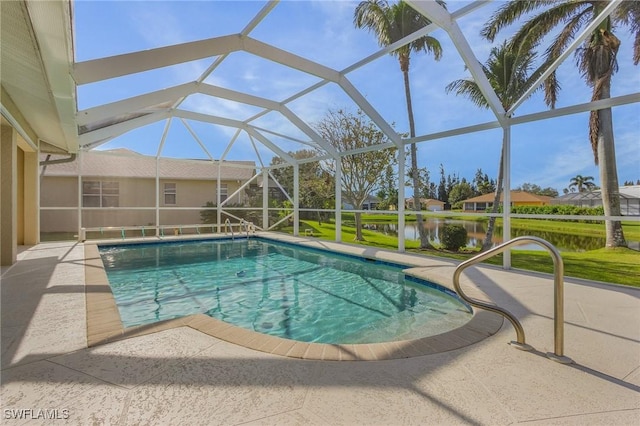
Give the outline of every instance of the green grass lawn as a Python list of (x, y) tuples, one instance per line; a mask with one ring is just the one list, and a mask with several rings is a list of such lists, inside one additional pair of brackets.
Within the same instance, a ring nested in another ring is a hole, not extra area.
[[(624, 248), (618, 249), (603, 249), (580, 252), (561, 252), (566, 276), (631, 286), (640, 288), (640, 252)], [(514, 250), (511, 261), (513, 267), (519, 269), (549, 273), (553, 273), (553, 260), (546, 251)], [(397, 238), (376, 232), (363, 229), (363, 236), (366, 240), (360, 244), (392, 250), (397, 250)], [(331, 223), (324, 223), (320, 225), (315, 221), (301, 221), (300, 234), (304, 235), (305, 229), (312, 229), (315, 237), (327, 240), (335, 240), (335, 225)], [(407, 251), (430, 256), (451, 258), (462, 261), (472, 257), (474, 253), (453, 253), (437, 250), (419, 250), (419, 242), (407, 240), (405, 244)], [(556, 223), (549, 225), (560, 232), (575, 233), (579, 235), (593, 235), (597, 230), (592, 227), (601, 228), (604, 236), (603, 225), (579, 224), (571, 222), (565, 227)], [(640, 239), (636, 233), (640, 232), (640, 223), (632, 222), (624, 224), (625, 235), (630, 239)], [(355, 229), (347, 226), (342, 226), (342, 241), (349, 243), (355, 243)], [(498, 255), (486, 261), (486, 263), (498, 265), (502, 265), (502, 255)], [(527, 225), (531, 222), (551, 222), (538, 220), (517, 219)], [(290, 228), (284, 232), (293, 232)]]

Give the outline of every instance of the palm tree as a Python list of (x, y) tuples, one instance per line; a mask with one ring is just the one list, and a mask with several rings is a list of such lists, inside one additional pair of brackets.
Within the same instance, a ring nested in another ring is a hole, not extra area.
[[(359, 3), (355, 10), (354, 17), (354, 25), (358, 28), (365, 28), (374, 33), (380, 46), (388, 46), (432, 23), (432, 22), (403, 1), (391, 5), (385, 0), (367, 0)], [(403, 74), (410, 133), (410, 137), (415, 137), (415, 126), (411, 98), (409, 79), (410, 56), (412, 52), (425, 52), (432, 53), (435, 60), (440, 60), (442, 53), (442, 49), (438, 40), (430, 36), (425, 35), (395, 50), (391, 54), (397, 57)], [(410, 171), (413, 184), (413, 189), (416, 211), (421, 212), (420, 197), (420, 186), (419, 171), (417, 163), (417, 148), (415, 142), (411, 146), (411, 167)], [(420, 236), (420, 248), (432, 248), (426, 230), (424, 229), (422, 216), (419, 212), (416, 217)], [(444, 1), (438, 0), (439, 5), (445, 7)]]
[(585, 192), (591, 190), (597, 185), (593, 182), (594, 178), (591, 176), (587, 176), (577, 175), (570, 180), (569, 188), (576, 187), (579, 193)]
[[(531, 73), (536, 56), (535, 52), (527, 51), (521, 52), (506, 42), (499, 46), (492, 48), (488, 60), (482, 68), (504, 109), (508, 110), (525, 92), (542, 73), (545, 69), (541, 67)], [(449, 84), (446, 88), (447, 93), (454, 92), (458, 95), (463, 95), (467, 97), (476, 105), (485, 108), (490, 108), (489, 104), (475, 81), (471, 79), (460, 79)], [(503, 187), (503, 155), (501, 150), (497, 180), (492, 212), (497, 214)], [(482, 246), (483, 251), (492, 247), (492, 239), (496, 217), (492, 216), (489, 220), (485, 237)], [(505, 142), (503, 136), (503, 147)]]
[[(513, 36), (512, 43), (519, 45), (524, 49), (534, 50), (547, 35), (555, 32), (559, 26), (559, 33), (555, 35), (546, 51), (546, 63), (550, 63), (561, 55), (581, 29), (590, 24), (610, 2), (599, 0), (546, 0), (542, 1), (522, 0), (511, 0), (496, 12), (482, 30), (482, 35), (493, 41), (499, 31), (505, 27), (518, 21), (523, 16), (538, 10), (542, 11), (528, 20)], [(635, 33), (634, 50), (634, 65), (640, 63), (640, 2), (632, 1), (624, 1), (594, 30), (581, 49), (576, 51), (578, 68), (588, 85), (593, 88), (592, 101), (609, 98), (610, 94), (611, 77), (617, 69), (616, 57), (620, 42), (612, 31), (614, 25), (626, 25)], [(603, 206), (606, 216), (621, 216), (611, 107), (591, 112), (589, 123), (589, 136), (596, 164), (599, 168)], [(606, 247), (627, 246), (620, 221), (606, 221)], [(560, 88), (554, 71), (545, 82), (545, 100), (550, 107), (554, 108)]]

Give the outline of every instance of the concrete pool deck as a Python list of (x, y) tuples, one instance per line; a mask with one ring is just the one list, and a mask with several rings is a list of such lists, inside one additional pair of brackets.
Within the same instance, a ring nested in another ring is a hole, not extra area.
[[(58, 415), (60, 424), (320, 424), (553, 424), (634, 425), (640, 422), (640, 289), (565, 278), (565, 354), (575, 362), (567, 366), (549, 360), (544, 353), (553, 351), (553, 280), (551, 276), (482, 266), (470, 268), (463, 278), (463, 288), (512, 311), (522, 323), (533, 352), (521, 352), (507, 344), (516, 337), (512, 325), (506, 320), (495, 334), (448, 351), (402, 359), (342, 362), (299, 359), (249, 349), (207, 334), (185, 323), (161, 330), (138, 330), (128, 338), (88, 347), (87, 308), (90, 295), (107, 293), (105, 288), (87, 283), (84, 244), (66, 242), (24, 247), (15, 266), (2, 269), (1, 296), (1, 403), (3, 424), (50, 424), (42, 415)], [(442, 284), (450, 283), (455, 264), (443, 260), (378, 251), (374, 249), (344, 245), (349, 250), (394, 261), (416, 262), (414, 272)], [(305, 244), (334, 246), (320, 240), (298, 239)]]

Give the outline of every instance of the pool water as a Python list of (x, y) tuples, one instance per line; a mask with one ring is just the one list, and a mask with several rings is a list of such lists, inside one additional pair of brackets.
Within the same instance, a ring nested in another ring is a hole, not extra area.
[(99, 248), (123, 324), (127, 327), (200, 313), (255, 331), (294, 340), (324, 343), (371, 343), (419, 338), (442, 333), (462, 326), (471, 319), (471, 310), (451, 292), (422, 281), (406, 278), (400, 267), (261, 239), (236, 239), (111, 246)]

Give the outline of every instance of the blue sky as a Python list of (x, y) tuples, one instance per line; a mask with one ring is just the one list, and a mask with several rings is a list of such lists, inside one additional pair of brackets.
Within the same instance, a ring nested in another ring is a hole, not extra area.
[[(76, 62), (231, 34), (239, 33), (263, 6), (263, 1), (80, 1), (74, 3)], [(379, 50), (374, 35), (353, 27), (353, 11), (358, 2), (338, 1), (281, 1), (249, 36), (337, 70), (341, 70)], [(512, 127), (512, 188), (527, 182), (562, 190), (577, 173), (599, 180), (588, 140), (588, 112)], [(412, 56), (410, 76), (417, 136), (495, 120), (492, 112), (478, 108), (465, 98), (446, 93), (444, 88), (450, 81), (468, 76), (463, 63), (445, 32), (440, 30), (432, 33), (443, 45), (443, 59), (438, 62), (423, 54)], [(204, 82), (280, 101), (316, 83), (318, 79), (244, 52), (234, 52)], [(419, 165), (429, 169), (434, 180), (439, 179), (439, 165), (443, 164), (446, 172), (471, 179), (478, 168), (496, 178), (502, 134), (500, 128), (478, 133), (419, 144)], [(79, 110), (196, 80), (215, 58), (201, 60), (82, 86), (78, 90)], [(347, 75), (349, 80), (397, 131), (409, 132), (402, 76), (396, 58), (386, 55)], [(613, 108), (619, 181), (640, 179), (640, 103)], [(354, 102), (336, 86), (329, 84), (287, 105), (292, 111), (311, 124), (318, 122), (329, 109), (344, 108), (356, 110)], [(622, 42), (619, 54), (619, 71), (613, 78), (612, 97), (640, 92), (640, 69), (632, 64), (632, 37), (625, 28), (615, 32)], [(188, 99), (180, 108), (198, 112), (209, 112), (224, 117), (244, 120), (259, 112), (259, 108), (199, 95)], [(557, 71), (562, 88), (557, 107), (588, 102), (592, 94), (579, 75), (572, 55)], [(100, 149), (126, 147), (142, 153), (155, 155), (165, 125), (163, 121), (130, 132), (104, 145)], [(479, 37), (480, 27), (501, 3), (497, 0), (458, 21), (479, 61), (485, 62), (492, 45)], [(207, 158), (205, 154), (180, 121), (173, 119), (162, 155), (187, 158)], [(191, 127), (215, 159), (222, 154), (236, 129), (189, 121)], [(303, 139), (308, 139), (278, 114), (270, 113), (252, 123)], [(248, 137), (242, 136), (233, 146), (227, 160), (258, 160)], [(516, 111), (516, 116), (547, 110), (540, 94), (535, 94)], [(286, 151), (294, 151), (305, 146), (274, 136), (270, 137)], [(260, 145), (258, 151), (267, 165), (273, 153)], [(448, 10), (455, 11), (469, 2), (448, 1)]]

